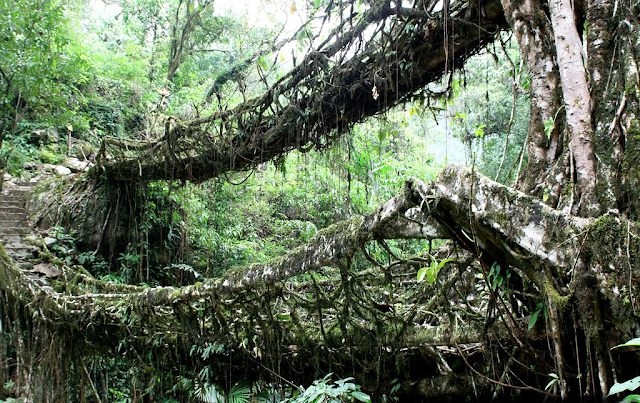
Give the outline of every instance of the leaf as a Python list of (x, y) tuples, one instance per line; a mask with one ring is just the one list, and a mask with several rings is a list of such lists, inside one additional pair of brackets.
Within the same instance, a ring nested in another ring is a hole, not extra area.
[(622, 403), (629, 402), (640, 403), (640, 395), (634, 394), (635, 395), (630, 395), (625, 397), (621, 402)]
[(553, 117), (549, 117), (544, 123), (544, 128), (545, 134), (547, 135), (547, 139), (551, 137), (551, 132), (554, 130), (555, 126), (555, 120)]
[(232, 388), (229, 392), (228, 397), (229, 403), (249, 403), (251, 395), (251, 391), (249, 387), (244, 384), (238, 383), (232, 387)]
[(451, 261), (453, 261), (454, 260), (450, 258), (442, 260), (440, 263), (438, 263), (436, 270), (438, 271), (447, 263)]
[(534, 327), (536, 323), (541, 310), (536, 310), (533, 314), (529, 322), (528, 326), (528, 330), (530, 330)]
[(462, 234), (471, 242), (475, 242), (474, 239), (473, 239), (469, 236), (465, 230), (461, 229)]
[(417, 275), (417, 281), (420, 282), (424, 281), (424, 278), (429, 267), (424, 267), (420, 269), (419, 268)]
[(633, 391), (639, 387), (640, 387), (640, 375), (634, 378), (622, 383), (614, 383), (609, 392), (608, 396), (619, 393), (626, 391)]
[(370, 396), (362, 392), (359, 391), (355, 391), (351, 393), (352, 396), (359, 401), (364, 402), (371, 402), (371, 400)]
[(288, 314), (277, 314), (277, 319), (284, 322), (288, 322), (291, 321), (291, 316)]
[(436, 269), (437, 265), (437, 261), (433, 261), (429, 267), (427, 271), (427, 282), (430, 284), (434, 284), (436, 279), (437, 273)]
[(545, 390), (545, 391), (547, 390), (553, 385), (559, 381), (559, 378), (557, 374), (553, 373), (549, 373), (549, 376), (552, 378), (550, 382), (546, 385)]
[(617, 345), (611, 348), (611, 350), (623, 347), (632, 346), (636, 346), (634, 347), (640, 346), (640, 338), (636, 338), (632, 339), (623, 344)]

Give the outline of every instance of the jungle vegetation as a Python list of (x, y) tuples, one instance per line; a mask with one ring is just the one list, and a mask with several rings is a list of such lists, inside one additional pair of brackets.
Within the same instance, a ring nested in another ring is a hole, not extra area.
[[(18, 181), (38, 181), (26, 199), (33, 232), (43, 237), (32, 257), (19, 260), (0, 247), (0, 402), (175, 402), (460, 401), (501, 401), (526, 398), (566, 401), (638, 400), (640, 310), (639, 208), (640, 3), (631, 0), (407, 1), (326, 0), (235, 4), (218, 0), (124, 0), (113, 2), (74, 0), (0, 0), (0, 172), (6, 173), (5, 196)], [(44, 165), (67, 164), (70, 158), (91, 162), (88, 170), (65, 176), (42, 175)], [(38, 283), (29, 272), (39, 263), (56, 268), (58, 274)]]

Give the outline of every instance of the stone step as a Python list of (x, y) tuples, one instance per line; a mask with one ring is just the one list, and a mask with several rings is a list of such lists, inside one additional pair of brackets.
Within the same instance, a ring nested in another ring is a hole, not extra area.
[(12, 207), (8, 206), (0, 205), (0, 214), (25, 214), (27, 210), (23, 207)]
[(31, 188), (14, 188), (10, 190), (6, 192), (5, 192), (3, 197), (14, 197), (25, 198), (26, 200), (27, 195), (31, 190)]
[(25, 208), (26, 202), (23, 200), (18, 200), (14, 201), (4, 201), (0, 203), (0, 207), (19, 208)]
[(34, 253), (36, 249), (32, 247), (13, 248), (9, 247), (5, 247), (6, 253), (15, 260), (23, 260), (27, 259), (32, 258)]
[(0, 205), (0, 216), (22, 215), (26, 215), (26, 209), (23, 205), (23, 207), (13, 207), (4, 205)]
[(23, 223), (28, 222), (28, 220), (26, 214), (4, 214), (0, 213), (0, 226), (2, 226), (7, 223), (14, 222), (18, 222)]
[(19, 234), (11, 234), (1, 233), (0, 231), (0, 242), (5, 246), (6, 246), (10, 244), (20, 243), (24, 242), (23, 235)]
[(0, 229), (1, 232), (5, 234), (11, 234), (9, 235), (18, 234), (25, 234), (29, 232), (30, 232), (30, 230), (29, 226), (25, 224), (26, 225), (7, 225)]
[(33, 246), (26, 243), (21, 239), (18, 241), (7, 241), (1, 240), (2, 243), (6, 251), (7, 250), (20, 250), (27, 249), (34, 250)]
[(17, 201), (22, 200), (24, 199), (23, 195), (17, 195), (12, 193), (8, 193), (6, 192), (2, 194), (1, 200), (2, 202), (13, 201)]
[(15, 235), (20, 235), (25, 233), (30, 230), (29, 222), (25, 220), (21, 221), (8, 221), (0, 223), (0, 234)]
[(35, 185), (25, 184), (21, 184), (23, 185), (16, 185), (5, 188), (7, 192), (16, 192), (14, 191), (26, 192), (31, 191)]

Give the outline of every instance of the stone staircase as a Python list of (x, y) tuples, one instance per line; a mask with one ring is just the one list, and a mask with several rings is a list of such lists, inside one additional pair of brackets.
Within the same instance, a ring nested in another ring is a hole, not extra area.
[(0, 240), (8, 256), (12, 258), (18, 268), (31, 279), (42, 286), (48, 286), (48, 281), (46, 276), (38, 270), (39, 265), (35, 259), (34, 253), (40, 249), (37, 245), (42, 242), (38, 236), (34, 235), (27, 215), (26, 206), (27, 195), (38, 182), (5, 182), (3, 186), (3, 190), (0, 196)]

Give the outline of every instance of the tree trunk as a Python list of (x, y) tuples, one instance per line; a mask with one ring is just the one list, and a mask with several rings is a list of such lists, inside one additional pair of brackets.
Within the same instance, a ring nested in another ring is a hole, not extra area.
[[(565, 112), (562, 106), (562, 92), (558, 68), (555, 62), (556, 55), (553, 43), (553, 31), (541, 0), (529, 0), (521, 1), (501, 0), (509, 24), (517, 40), (523, 57), (529, 69), (530, 85), (530, 118), (526, 144), (528, 161), (520, 188), (524, 191), (541, 197), (546, 196), (548, 205), (559, 206), (562, 188), (567, 184), (566, 172), (569, 167), (561, 157), (565, 146), (564, 130), (565, 124)], [(559, 177), (556, 173), (562, 173)]]
[(596, 178), (591, 115), (592, 102), (587, 81), (585, 66), (586, 61), (582, 58), (582, 40), (577, 31), (572, 3), (568, 0), (550, 0), (550, 11), (555, 40), (555, 46), (559, 68), (564, 100), (567, 136), (569, 140), (569, 157), (574, 167), (571, 180), (575, 179), (578, 199), (574, 206), (569, 206), (573, 213), (580, 213), (585, 216), (595, 216), (601, 213), (600, 204), (596, 196)]

